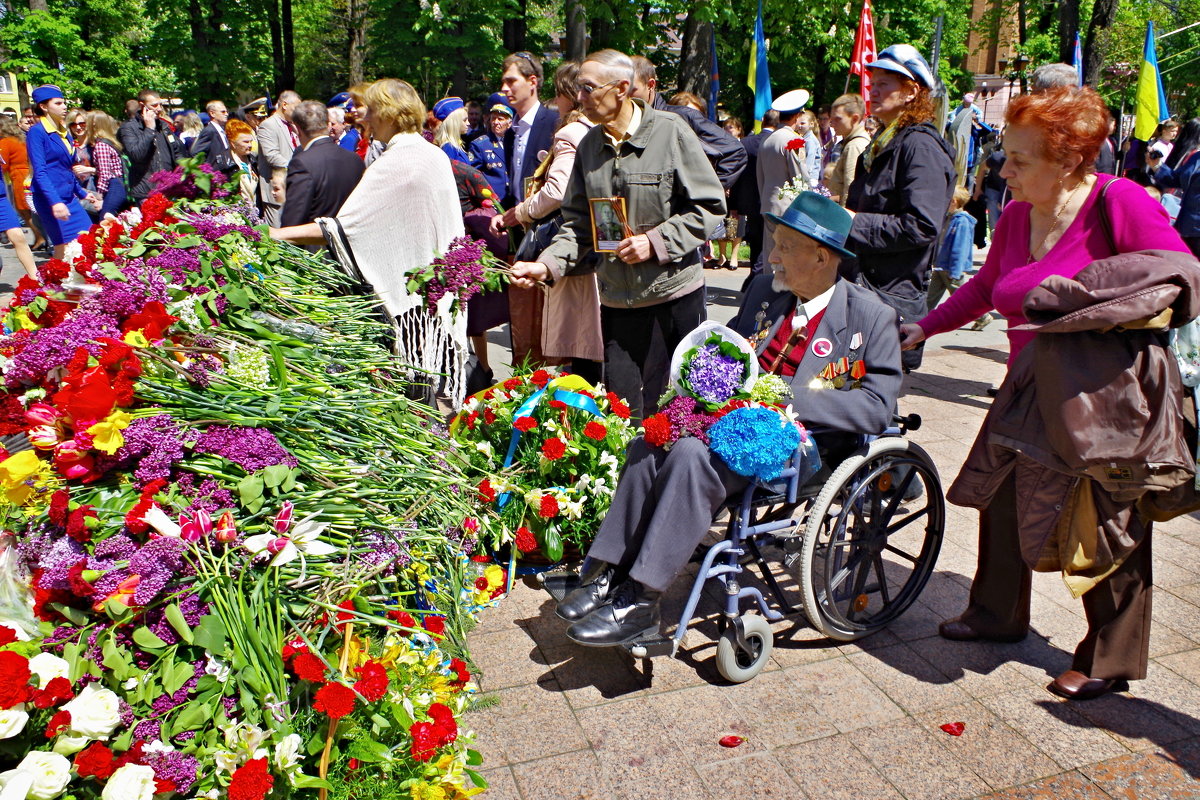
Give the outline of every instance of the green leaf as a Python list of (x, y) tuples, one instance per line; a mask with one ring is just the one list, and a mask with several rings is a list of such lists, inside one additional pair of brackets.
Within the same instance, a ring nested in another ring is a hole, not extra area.
[(129, 749), (132, 742), (133, 727), (131, 726), (113, 740), (109, 745), (118, 752), (122, 752)]
[(174, 719), (174, 726), (180, 730), (190, 730), (198, 727), (213, 715), (213, 704), (203, 704), (194, 702), (183, 705), (181, 713)]
[(186, 662), (177, 662), (164, 671), (163, 678), (164, 691), (168, 694), (173, 694), (179, 690), (194, 674), (194, 669), (190, 663)]
[(135, 629), (132, 636), (135, 643), (144, 648), (149, 649), (159, 649), (167, 646), (165, 642), (150, 630), (146, 627), (142, 626)]
[(292, 491), (296, 486), (298, 470), (296, 469), (289, 469), (288, 473), (280, 487), (281, 493), (287, 493)]
[(386, 729), (391, 727), (391, 723), (385, 718), (378, 714), (373, 714), (370, 719), (371, 719), (372, 723), (382, 729)]
[(105, 602), (105, 613), (113, 620), (120, 623), (126, 622), (132, 618), (132, 613), (128, 606), (116, 599), (110, 599)]
[(488, 786), (486, 779), (479, 773), (470, 769), (464, 768), (465, 773), (469, 777), (476, 787), (485, 788)]
[(347, 750), (348, 755), (361, 761), (374, 763), (388, 760), (390, 753), (390, 748), (379, 742), (369, 739), (362, 738), (354, 741)]
[(252, 514), (254, 514), (261, 510), (265, 502), (264, 497), (260, 496), (248, 503), (244, 504), (244, 508)]
[(407, 729), (412, 726), (413, 721), (401, 703), (395, 703), (391, 705), (391, 711), (392, 715), (403, 729)]
[(172, 603), (165, 609), (165, 616), (170, 625), (187, 644), (192, 644), (194, 641), (194, 635), (192, 629), (187, 623), (177, 603)]
[(552, 561), (557, 561), (561, 559), (563, 555), (563, 543), (561, 538), (557, 532), (553, 527), (548, 527), (544, 532), (542, 546), (546, 557)]
[(237, 488), (242, 505), (249, 507), (250, 504), (256, 499), (261, 499), (263, 491), (263, 478), (260, 474), (256, 473), (248, 476), (238, 483)]
[(483, 758), (481, 753), (475, 750), (469, 749), (465, 752), (467, 757), (466, 762), (467, 766), (478, 766), (483, 764)]
[(272, 489), (278, 488), (290, 472), (290, 468), (282, 464), (277, 464), (265, 468), (262, 472), (263, 480), (266, 486)]
[(323, 751), (326, 735), (326, 731), (322, 730), (318, 730), (309, 738), (305, 745), (306, 752), (310, 755), (315, 755)]
[(194, 631), (193, 642), (196, 646), (201, 647), (216, 656), (223, 656), (226, 649), (226, 632), (223, 624), (219, 617), (213, 614), (208, 614), (201, 619), (199, 624)]
[(126, 279), (118, 266), (110, 262), (105, 262), (99, 265), (99, 271), (103, 276), (112, 280), (117, 280), (124, 281)]
[(51, 607), (58, 611), (74, 624), (80, 627), (86, 626), (89, 621), (86, 615), (78, 609), (58, 603), (50, 603)]
[(233, 305), (240, 308), (249, 308), (251, 304), (249, 295), (243, 287), (235, 284), (227, 284), (222, 291), (229, 302)]
[(119, 681), (124, 681), (128, 676), (130, 664), (126, 656), (116, 645), (111, 636), (106, 636), (102, 648), (102, 665), (112, 671), (114, 678)]
[(299, 789), (316, 788), (333, 789), (333, 787), (327, 780), (314, 776), (301, 774), (296, 776), (295, 781), (295, 786)]

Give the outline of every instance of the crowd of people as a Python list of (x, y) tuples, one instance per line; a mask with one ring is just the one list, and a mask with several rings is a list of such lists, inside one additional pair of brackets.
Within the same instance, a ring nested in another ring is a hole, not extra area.
[[(12, 202), (0, 203), (0, 223), (31, 275), (36, 275), (22, 226), (34, 231), (33, 250), (52, 245), (56, 254), (96, 219), (147, 197), (152, 175), (192, 155), (233, 179), (278, 240), (321, 248), (368, 283), (403, 332), (423, 313), (405, 278), (466, 232), (512, 263), (510, 288), (472, 299), (464, 326), (479, 362), (472, 377), (480, 389), (491, 381), (486, 333), (508, 322), (514, 365), (562, 365), (626, 398), (635, 422), (656, 412), (673, 350), (707, 317), (705, 268), (738, 268), (745, 241), (750, 269), (733, 327), (754, 345), (762, 367), (791, 381), (801, 419), (821, 429), (823, 454), (833, 458), (856, 436), (877, 433), (895, 411), (903, 373), (920, 367), (923, 339), (1000, 315), (1009, 323), (1009, 374), (950, 498), (981, 510), (979, 566), (966, 612), (940, 629), (950, 639), (1014, 641), (1027, 635), (1031, 569), (1079, 567), (1055, 538), (1063, 508), (1090, 507), (1101, 521), (1083, 577), (1089, 630), (1070, 669), (1049, 686), (1061, 696), (1085, 700), (1145, 676), (1150, 614), (1150, 519), (1138, 502), (1153, 487), (1145, 466), (1169, 458), (1166, 445), (1132, 445), (1120, 468), (1145, 478), (1132, 487), (1099, 470), (1083, 442), (1107, 421), (1104, 413), (1048, 412), (1036, 393), (1062, 398), (1096, 374), (1143, 391), (1149, 414), (1115, 423), (1133, 443), (1176, 399), (1137, 370), (1139, 349), (1162, 348), (1161, 337), (1112, 339), (1132, 319), (1106, 319), (1063, 365), (1046, 366), (1056, 353), (1030, 326), (1031, 296), (1048, 308), (1078, 287), (1072, 297), (1122, 298), (1174, 281), (1192, 310), (1200, 242), (1200, 120), (1165, 124), (1148, 148), (1113, 142), (1114, 120), (1098, 95), (1055, 64), (1035, 71), (1029, 93), (1011, 102), (1002, 131), (988, 126), (970, 94), (943, 127), (935, 112), (936, 76), (917, 48), (899, 43), (883, 50), (870, 66), (870, 100), (849, 92), (814, 110), (805, 88), (781, 93), (755, 130), (732, 116), (711, 120), (705, 100), (684, 92), (665, 98), (650, 60), (607, 49), (561, 65), (549, 79), (538, 56), (522, 50), (503, 59), (497, 90), (485, 99), (441, 97), (429, 104), (404, 80), (385, 79), (351, 88), (322, 103), (289, 91), (230, 110), (222, 100), (172, 117), (152, 89), (128, 102), (121, 125), (101, 110), (75, 111), (56, 86), (39, 86), (23, 117), (0, 126), (0, 149)], [(559, 606), (572, 638), (589, 646), (623, 643), (658, 627), (658, 603), (724, 499), (745, 485), (693, 438), (665, 453), (638, 440), (590, 556), (595, 567)], [(863, 377), (823, 392), (813, 379), (827, 365), (864, 362)], [(972, 277), (974, 252), (990, 237), (986, 262)], [(1117, 402), (1100, 390), (1094, 402)]]

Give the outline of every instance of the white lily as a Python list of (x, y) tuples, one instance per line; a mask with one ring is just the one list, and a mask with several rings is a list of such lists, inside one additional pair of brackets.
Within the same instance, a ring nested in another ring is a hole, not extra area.
[(328, 527), (327, 523), (318, 523), (313, 521), (319, 512), (315, 512), (297, 522), (288, 535), (279, 535), (268, 533), (248, 537), (243, 544), (254, 555), (266, 551), (275, 555), (268, 564), (276, 568), (300, 557), (303, 566), (305, 555), (325, 556), (336, 552), (337, 548), (329, 544), (318, 540), (319, 535)]
[(157, 531), (161, 535), (174, 538), (180, 538), (181, 532), (181, 527), (173, 520), (155, 503), (143, 516), (143, 520)]

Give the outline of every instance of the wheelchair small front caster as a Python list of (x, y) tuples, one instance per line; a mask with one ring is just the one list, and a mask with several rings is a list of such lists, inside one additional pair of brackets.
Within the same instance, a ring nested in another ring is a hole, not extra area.
[(757, 676), (767, 664), (773, 649), (773, 633), (769, 623), (764, 618), (754, 615), (746, 615), (733, 620), (726, 626), (717, 643), (716, 664), (719, 674), (728, 681), (735, 683), (745, 682)]

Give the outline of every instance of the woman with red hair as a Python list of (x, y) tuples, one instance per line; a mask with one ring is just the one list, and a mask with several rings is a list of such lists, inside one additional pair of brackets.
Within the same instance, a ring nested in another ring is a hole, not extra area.
[[(1065, 88), (1016, 98), (1007, 110), (1004, 146), (1007, 159), (1001, 173), (1014, 197), (1001, 214), (989, 255), (979, 274), (918, 323), (902, 325), (903, 346), (912, 347), (930, 335), (957, 329), (995, 308), (1009, 321), (1009, 369), (977, 441), (948, 496), (953, 502), (981, 509), (979, 559), (966, 612), (939, 627), (945, 639), (1014, 642), (1025, 638), (1030, 624), (1031, 569), (1062, 572), (1068, 585), (1083, 602), (1089, 630), (1075, 652), (1072, 667), (1047, 686), (1055, 694), (1077, 700), (1098, 696), (1146, 675), (1150, 617), (1150, 519), (1102, 478), (1093, 480), (1064, 466), (1073, 464), (1063, 440), (1135, 442), (1127, 448), (1143, 469), (1154, 466), (1147, 448), (1174, 446), (1174, 440), (1138, 445), (1136, 418), (1181, 418), (1179, 378), (1159, 330), (1131, 334), (1114, 325), (1082, 331), (1089, 336), (1077, 359), (1052, 359), (1053, 349), (1081, 331), (1037, 333), (1027, 321), (1048, 325), (1069, 313), (1047, 313), (1054, 303), (1079, 302), (1097, 317), (1137, 294), (1140, 285), (1169, 272), (1185, 287), (1200, 283), (1200, 271), (1184, 245), (1163, 208), (1132, 181), (1094, 173), (1092, 165), (1109, 129), (1109, 111), (1092, 89)], [(1089, 534), (1098, 546), (1086, 576), (1074, 570), (1066, 540), (1084, 511), (1093, 514)], [(1143, 398), (1137, 365), (1161, 356), (1157, 384)], [(1091, 411), (1063, 420), (1055, 416), (1079, 398), (1092, 400)], [(1024, 411), (1026, 431), (1008, 429), (1014, 408)], [(1107, 305), (1094, 299), (1099, 284), (1112, 291)], [(1042, 449), (1026, 446), (1038, 435)], [(1135, 260), (1146, 269), (1128, 269)]]

